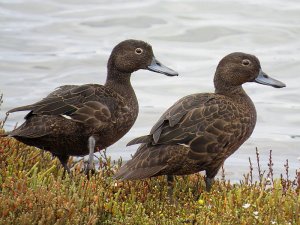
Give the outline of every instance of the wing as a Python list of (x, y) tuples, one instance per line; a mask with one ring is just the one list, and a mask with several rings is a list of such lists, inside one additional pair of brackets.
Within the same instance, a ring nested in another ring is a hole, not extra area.
[[(12, 109), (7, 112), (7, 113), (11, 113), (19, 111), (31, 111), (31, 113), (38, 114), (39, 114), (39, 112), (43, 106), (46, 106), (52, 103), (53, 105), (56, 101), (57, 105), (63, 101), (63, 98), (70, 97), (73, 89), (75, 89), (79, 87), (80, 86), (74, 85), (65, 85), (57, 88), (56, 90), (51, 93), (46, 97), (40, 101), (36, 103), (29, 105), (18, 107)], [(42, 111), (41, 114), (43, 113)]]
[(37, 103), (30, 105), (20, 107), (7, 111), (10, 113), (20, 111), (30, 110), (30, 113), (26, 115), (25, 119), (27, 119), (33, 115), (59, 115), (66, 116), (75, 121), (98, 127), (104, 122), (110, 121), (111, 122), (115, 122), (114, 112), (117, 107), (122, 107), (121, 100), (122, 97), (113, 91), (101, 85), (92, 84), (80, 85), (82, 86), (70, 85), (62, 86)]
[[(179, 101), (169, 109), (152, 129), (150, 135), (144, 137), (143, 142), (153, 145), (158, 145), (162, 144), (166, 145), (171, 144), (180, 144), (189, 146), (192, 149), (191, 154), (197, 153), (196, 154), (208, 152), (211, 153), (217, 153), (225, 149), (231, 149), (229, 145), (232, 145), (245, 136), (247, 131), (247, 126), (250, 120), (250, 117), (246, 117), (240, 109), (233, 104), (229, 99), (218, 96), (218, 98), (213, 97), (216, 95), (196, 94), (196, 95), (190, 96)], [(195, 103), (186, 103), (186, 101), (195, 101)]]
[(174, 103), (160, 118), (158, 121), (152, 128), (149, 135), (144, 136), (136, 138), (131, 141), (127, 144), (127, 146), (140, 143), (147, 143), (151, 142), (154, 144), (158, 143), (161, 133), (163, 128), (167, 126), (169, 127), (173, 127), (178, 124), (181, 120), (189, 111), (210, 100), (211, 96), (208, 94), (197, 95), (193, 94), (195, 95), (188, 95)]

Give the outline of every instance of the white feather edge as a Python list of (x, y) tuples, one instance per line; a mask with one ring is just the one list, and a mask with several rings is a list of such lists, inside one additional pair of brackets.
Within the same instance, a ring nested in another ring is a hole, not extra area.
[(70, 116), (66, 115), (60, 115), (63, 117), (67, 119), (72, 120), (72, 118)]

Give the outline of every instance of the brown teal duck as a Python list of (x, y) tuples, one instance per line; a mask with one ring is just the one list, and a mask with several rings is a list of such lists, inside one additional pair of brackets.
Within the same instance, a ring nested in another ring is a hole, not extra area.
[(19, 107), (9, 110), (8, 113), (27, 110), (31, 111), (25, 117), (26, 121), (20, 126), (14, 130), (1, 136), (10, 136), (28, 145), (34, 146), (47, 151), (58, 157), (65, 169), (70, 172), (67, 163), (69, 156), (83, 156), (89, 154), (89, 159), (86, 172), (93, 168), (93, 154), (96, 149), (101, 150), (111, 145), (117, 141), (128, 132), (133, 125), (138, 115), (138, 102), (133, 88), (130, 83), (131, 73), (141, 69), (145, 69), (171, 76), (179, 75), (176, 72), (166, 67), (155, 59), (151, 46), (143, 41), (133, 40), (125, 40), (114, 47), (108, 61), (107, 70), (108, 68), (106, 83), (103, 85), (96, 84), (74, 85), (66, 85), (60, 87), (39, 102), (29, 105)]
[(242, 87), (242, 84), (249, 82), (254, 82), (279, 88), (285, 87), (284, 83), (271, 78), (263, 72), (259, 61), (255, 56), (238, 52), (227, 55), (220, 61), (215, 73), (214, 79), (215, 93), (199, 93), (186, 96), (179, 100), (165, 112), (153, 127), (149, 135), (143, 136), (135, 139), (127, 144), (130, 145), (142, 143), (133, 157), (116, 173), (115, 178), (122, 180), (129, 180), (140, 179), (162, 175), (167, 175), (169, 190), (173, 180), (173, 175), (186, 175), (206, 170), (206, 188), (208, 192), (211, 188), (212, 182), (223, 162), (232, 154), (249, 138), (252, 133), (256, 123), (256, 111), (253, 103)]

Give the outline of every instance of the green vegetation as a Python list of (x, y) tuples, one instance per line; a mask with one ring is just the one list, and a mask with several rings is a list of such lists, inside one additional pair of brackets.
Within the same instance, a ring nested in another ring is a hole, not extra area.
[[(122, 161), (114, 163), (104, 155), (99, 160), (99, 171), (89, 179), (82, 173), (83, 161), (75, 162), (69, 162), (73, 169), (73, 176), (65, 175), (59, 162), (49, 154), (23, 144), (11, 138), (0, 138), (0, 224), (90, 224), (240, 224), (300, 224), (300, 207), (299, 184), (286, 177), (286, 173), (281, 178), (273, 180), (272, 171), (272, 161), (270, 157), (269, 174), (264, 176), (260, 171), (260, 181), (254, 182), (252, 176), (252, 166), (249, 173), (240, 184), (235, 184), (222, 180), (217, 180), (211, 193), (204, 192), (205, 187), (203, 176), (198, 174), (182, 177), (177, 177), (174, 192), (174, 197), (178, 202), (170, 205), (167, 195), (167, 184), (164, 177), (149, 179), (143, 181), (127, 182), (116, 182), (112, 177)], [(195, 189), (199, 182), (199, 190)]]
[[(132, 182), (116, 182), (111, 178), (118, 166), (113, 166), (109, 160), (100, 159), (100, 171), (89, 179), (80, 172), (83, 162), (75, 163), (73, 177), (65, 176), (57, 159), (53, 159), (49, 153), (42, 154), (39, 150), (24, 145), (12, 139), (2, 138), (0, 142), (0, 224), (290, 224), (300, 224), (299, 214), (300, 210), (300, 198), (295, 187), (291, 181), (276, 179), (272, 187), (264, 180), (251, 184), (248, 175), (241, 184), (232, 184), (222, 181), (217, 181), (211, 193), (204, 192), (204, 181), (201, 175), (192, 175), (177, 179), (174, 196), (177, 201), (176, 205), (168, 204), (166, 180), (162, 177), (149, 180)], [(199, 190), (194, 189), (200, 181)]]

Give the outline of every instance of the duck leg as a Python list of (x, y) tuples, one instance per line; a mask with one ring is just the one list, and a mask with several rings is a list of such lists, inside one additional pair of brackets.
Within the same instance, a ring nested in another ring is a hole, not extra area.
[(211, 189), (214, 182), (214, 178), (217, 174), (219, 170), (223, 164), (225, 159), (219, 159), (219, 161), (216, 161), (214, 165), (209, 168), (206, 169), (206, 176), (205, 180), (206, 186), (206, 191), (209, 192), (210, 192)]
[(210, 178), (206, 176), (205, 180), (206, 186), (206, 191), (209, 192), (210, 192), (211, 189), (214, 182), (214, 177)]
[(85, 170), (85, 174), (88, 175), (89, 175), (90, 170), (93, 174), (94, 172), (94, 167), (93, 160), (96, 141), (94, 137), (92, 135), (90, 138), (89, 136), (88, 143), (89, 153), (89, 157), (86, 169)]
[(167, 175), (167, 179), (168, 191), (168, 198), (169, 198), (171, 203), (173, 204), (174, 203), (173, 194), (173, 190), (174, 176), (172, 175)]
[(55, 155), (60, 161), (65, 170), (65, 173), (66, 171), (69, 175), (71, 173), (70, 169), (67, 165), (69, 157), (68, 155)]
[(200, 196), (200, 194), (199, 190), (200, 184), (199, 185), (200, 182), (198, 177), (195, 187), (195, 191), (193, 192), (193, 196), (194, 195), (196, 200), (198, 200)]

